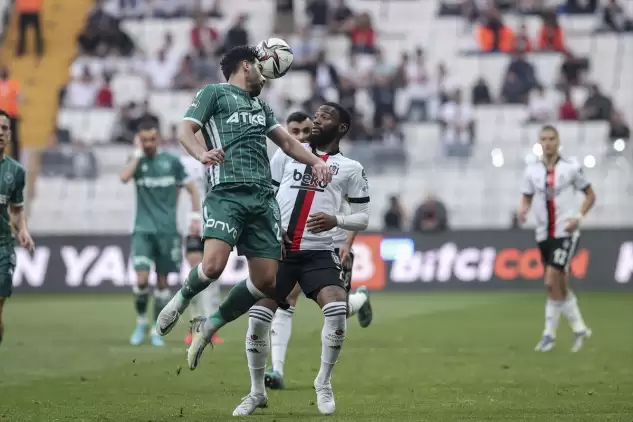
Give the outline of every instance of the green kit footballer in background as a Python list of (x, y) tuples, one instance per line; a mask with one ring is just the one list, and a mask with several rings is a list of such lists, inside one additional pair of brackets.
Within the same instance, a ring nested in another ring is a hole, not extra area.
[[(158, 333), (165, 336), (174, 326), (193, 298), (211, 283), (216, 282), (224, 270), (233, 247), (237, 247), (238, 253), (247, 256), (251, 280), (236, 284), (216, 313), (202, 320), (193, 332), (193, 340), (188, 352), (188, 367), (193, 370), (197, 367), (200, 356), (213, 334), (226, 324), (244, 314), (260, 299), (268, 297), (284, 301), (275, 294), (275, 279), (278, 261), (282, 256), (282, 233), (279, 210), (272, 184), (266, 138), (268, 137), (293, 159), (310, 166), (317, 179), (329, 182), (332, 177), (325, 162), (292, 137), (276, 120), (268, 104), (257, 98), (265, 84), (256, 48), (239, 46), (228, 51), (221, 61), (221, 68), (228, 83), (208, 85), (199, 90), (185, 114), (179, 133), (180, 142), (190, 154), (204, 164), (210, 165), (210, 187), (203, 204), (203, 235), (205, 242), (202, 262), (191, 270), (183, 286), (162, 311), (157, 322)], [(195, 136), (199, 131), (203, 134), (205, 146)]]
[(5, 155), (4, 151), (6, 146), (11, 140), (10, 119), (7, 113), (0, 109), (0, 343), (2, 342), (4, 327), (2, 315), (6, 299), (11, 296), (13, 275), (16, 263), (16, 257), (14, 249), (15, 233), (20, 246), (30, 251), (34, 250), (34, 243), (27, 229), (24, 206), (25, 169), (19, 162)]
[[(142, 122), (134, 141), (137, 149), (120, 174), (123, 183), (133, 180), (136, 186), (136, 200), (137, 206), (132, 241), (132, 253), (137, 279), (134, 289), (137, 318), (136, 327), (130, 338), (131, 345), (138, 345), (143, 342), (148, 331), (149, 326), (146, 314), (149, 302), (149, 273), (154, 264), (157, 277), (157, 285), (154, 291), (154, 321), (171, 297), (168, 287), (167, 278), (169, 273), (179, 272), (182, 258), (181, 236), (178, 232), (177, 223), (178, 194), (181, 187), (185, 187), (191, 196), (192, 206), (191, 223), (189, 227), (189, 235), (200, 235), (200, 207), (201, 199), (194, 184), (189, 178), (179, 156), (157, 149), (161, 140), (157, 127), (151, 122)], [(163, 339), (152, 328), (150, 339), (154, 346), (164, 346)]]

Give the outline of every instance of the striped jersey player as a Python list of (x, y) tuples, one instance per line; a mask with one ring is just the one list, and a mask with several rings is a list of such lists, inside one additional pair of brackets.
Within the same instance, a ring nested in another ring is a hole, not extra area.
[[(540, 142), (543, 152), (543, 159), (527, 166), (522, 183), (522, 198), (518, 216), (520, 221), (524, 222), (528, 211), (532, 208), (536, 221), (536, 237), (545, 270), (545, 284), (548, 296), (545, 315), (545, 327), (541, 341), (536, 347), (536, 351), (548, 351), (554, 348), (557, 328), (561, 313), (568, 319), (574, 333), (573, 353), (581, 349), (584, 339), (591, 335), (591, 330), (586, 326), (579, 309), (576, 297), (569, 289), (568, 278), (571, 261), (576, 251), (580, 236), (579, 227), (581, 222), (595, 202), (595, 195), (591, 186), (584, 176), (582, 168), (578, 163), (565, 159), (559, 155), (560, 141), (558, 131), (552, 126), (544, 126), (540, 133)], [(584, 193), (585, 199), (579, 210), (577, 199), (577, 192)]]

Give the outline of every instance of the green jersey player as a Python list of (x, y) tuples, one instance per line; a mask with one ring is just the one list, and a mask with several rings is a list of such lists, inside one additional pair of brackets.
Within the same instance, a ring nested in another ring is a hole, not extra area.
[[(191, 270), (182, 288), (162, 311), (156, 324), (159, 334), (165, 335), (172, 329), (193, 298), (221, 275), (233, 248), (237, 247), (238, 253), (247, 256), (252, 281), (237, 283), (218, 310), (207, 319), (197, 320), (188, 354), (189, 369), (195, 370), (202, 352), (214, 333), (226, 324), (242, 315), (263, 297), (277, 298), (275, 292), (275, 279), (278, 261), (282, 255), (282, 237), (279, 208), (275, 199), (267, 153), (267, 136), (290, 157), (309, 166), (316, 179), (329, 182), (331, 176), (325, 162), (293, 138), (276, 120), (268, 104), (257, 98), (265, 83), (256, 49), (248, 46), (240, 46), (229, 50), (221, 60), (221, 68), (228, 83), (207, 85), (198, 91), (185, 114), (179, 133), (180, 141), (190, 154), (204, 164), (210, 164), (210, 187), (203, 204), (203, 236), (205, 240), (202, 262)], [(200, 130), (205, 141), (204, 146), (195, 136)]]
[[(158, 150), (160, 136), (156, 127), (150, 122), (142, 122), (135, 140), (138, 149), (122, 171), (120, 177), (123, 183), (133, 180), (136, 186), (136, 199), (137, 207), (132, 239), (132, 254), (137, 280), (134, 288), (137, 325), (130, 339), (130, 344), (139, 345), (144, 341), (148, 326), (146, 315), (149, 299), (149, 290), (148, 285), (150, 270), (154, 264), (157, 277), (157, 287), (154, 293), (154, 317), (156, 318), (171, 297), (167, 283), (168, 273), (179, 272), (182, 256), (181, 238), (177, 228), (177, 206), (179, 189), (183, 185), (190, 194), (192, 203), (192, 217), (189, 229), (191, 235), (200, 235), (200, 197), (194, 184), (189, 178), (179, 157), (170, 153)], [(163, 346), (163, 339), (152, 330), (151, 343), (156, 346)]]
[(34, 244), (27, 228), (24, 210), (25, 169), (22, 165), (10, 157), (5, 156), (4, 149), (11, 139), (10, 119), (7, 113), (0, 109), (0, 344), (2, 341), (4, 328), (2, 315), (5, 301), (12, 294), (12, 280), (16, 262), (14, 247), (14, 228), (20, 246), (32, 251)]

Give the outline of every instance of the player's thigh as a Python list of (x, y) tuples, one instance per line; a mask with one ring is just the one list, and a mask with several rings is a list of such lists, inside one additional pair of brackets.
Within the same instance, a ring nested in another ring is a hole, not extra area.
[(204, 248), (201, 266), (204, 274), (211, 279), (217, 279), (220, 277), (226, 266), (231, 252), (233, 248), (232, 246), (223, 240), (212, 238), (208, 238), (204, 240)]
[(134, 268), (137, 273), (141, 272), (145, 272), (149, 273), (156, 259), (156, 252), (153, 235), (145, 233), (134, 233), (132, 236), (132, 257)]
[(280, 260), (282, 257), (282, 234), (279, 209), (278, 205), (272, 193), (265, 191), (256, 195), (252, 195), (248, 200), (247, 206), (248, 212), (246, 223), (237, 244), (238, 252), (240, 255), (244, 255), (248, 258), (265, 258), (273, 260)]
[(339, 257), (332, 251), (311, 251), (306, 253), (304, 258), (305, 262), (299, 279), (299, 283), (306, 296), (316, 301), (318, 296), (323, 289), (331, 286), (339, 289), (335, 291), (340, 291), (340, 299), (345, 300), (344, 282), (341, 277), (341, 267)]
[(182, 260), (182, 241), (181, 236), (177, 233), (172, 234), (166, 234), (156, 235), (155, 238), (156, 249), (158, 250), (155, 262), (156, 273), (160, 275), (166, 275), (170, 273), (176, 273), (180, 271)]
[(302, 269), (301, 262), (298, 262), (291, 257), (279, 262), (275, 280), (275, 288), (278, 298), (287, 298), (297, 292), (295, 298), (295, 304), (296, 302), (296, 298), (301, 291), (297, 282), (301, 274)]

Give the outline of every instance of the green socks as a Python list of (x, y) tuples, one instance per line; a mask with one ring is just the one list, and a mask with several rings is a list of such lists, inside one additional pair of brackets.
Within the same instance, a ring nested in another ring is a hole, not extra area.
[(191, 269), (180, 291), (182, 299), (188, 302), (205, 289), (210, 283), (216, 281), (209, 279), (203, 274), (199, 264)]
[(245, 314), (251, 307), (261, 299), (265, 297), (262, 293), (257, 290), (250, 279), (246, 279), (237, 283), (231, 290), (216, 312), (211, 315), (208, 319), (209, 325), (213, 332), (218, 331), (221, 327)]

